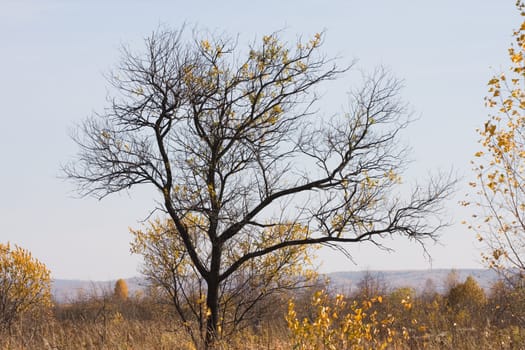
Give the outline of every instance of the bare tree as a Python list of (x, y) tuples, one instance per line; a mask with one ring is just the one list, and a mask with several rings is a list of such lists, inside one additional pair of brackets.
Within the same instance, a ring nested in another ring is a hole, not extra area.
[[(406, 149), (398, 145), (398, 134), (409, 122), (406, 106), (399, 98), (400, 83), (380, 68), (366, 79), (361, 89), (351, 94), (348, 113), (322, 119), (313, 107), (318, 98), (314, 89), (325, 81), (339, 77), (347, 68), (339, 69), (334, 61), (318, 53), (323, 37), (318, 33), (309, 41), (289, 45), (280, 41), (277, 34), (264, 36), (259, 44), (252, 44), (245, 54), (239, 51), (234, 40), (213, 37), (184, 42), (181, 31), (158, 31), (146, 40), (146, 52), (138, 55), (125, 48), (120, 65), (110, 80), (118, 93), (107, 110), (86, 120), (74, 137), (80, 148), (78, 157), (64, 168), (67, 177), (77, 182), (81, 194), (102, 197), (141, 184), (152, 184), (159, 192), (162, 208), (172, 220), (196, 271), (206, 283), (206, 305), (208, 312), (206, 331), (206, 346), (211, 348), (218, 334), (220, 289), (239, 270), (255, 259), (287, 247), (322, 244), (340, 247), (341, 243), (371, 242), (379, 244), (382, 237), (398, 234), (417, 240), (435, 236), (443, 224), (438, 215), (443, 201), (452, 191), (452, 182), (444, 179), (416, 187), (410, 195), (396, 195), (399, 176), (406, 163)], [(190, 215), (200, 218), (202, 235), (192, 235), (184, 219)], [(288, 227), (270, 240), (265, 233), (273, 227)], [(242, 253), (226, 265), (224, 257), (226, 251)], [(249, 250), (240, 249), (244, 242), (248, 242)]]
[(388, 284), (385, 279), (383, 275), (379, 273), (373, 273), (372, 271), (366, 270), (356, 285), (356, 289), (353, 294), (357, 298), (360, 300), (369, 300), (376, 297), (381, 296), (386, 296), (389, 288)]

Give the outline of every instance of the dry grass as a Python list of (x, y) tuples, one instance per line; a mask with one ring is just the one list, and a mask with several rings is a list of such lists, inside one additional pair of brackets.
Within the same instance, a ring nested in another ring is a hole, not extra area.
[[(182, 328), (159, 321), (143, 321), (115, 318), (102, 322), (62, 321), (50, 320), (36, 324), (24, 325), (17, 325), (11, 331), (0, 336), (0, 350), (79, 350), (83, 349), (96, 350), (162, 350), (166, 349), (175, 350), (195, 349), (190, 337)], [(452, 349), (476, 350), (481, 349), (525, 349), (524, 338), (524, 330), (517, 328), (510, 329), (478, 331), (471, 329), (459, 329), (453, 332), (447, 331), (429, 334), (426, 339), (411, 339), (402, 344), (398, 344), (391, 349), (427, 349), (431, 350)], [(281, 328), (275, 329), (269, 326), (257, 333), (246, 331), (222, 344), (221, 349), (242, 350), (269, 349), (282, 350), (295, 348), (288, 338), (288, 331)]]
[[(78, 350), (82, 349), (97, 350), (138, 350), (142, 349), (161, 350), (168, 349), (172, 350), (195, 349), (190, 336), (182, 328), (159, 321), (149, 321), (127, 320), (117, 318), (102, 322), (63, 321), (51, 320), (38, 324), (28, 325), (17, 325), (10, 332), (6, 332), (0, 336), (0, 350)], [(243, 332), (222, 345), (222, 349), (290, 349), (290, 345), (283, 341), (283, 330), (275, 330), (263, 331), (257, 335), (252, 332)]]

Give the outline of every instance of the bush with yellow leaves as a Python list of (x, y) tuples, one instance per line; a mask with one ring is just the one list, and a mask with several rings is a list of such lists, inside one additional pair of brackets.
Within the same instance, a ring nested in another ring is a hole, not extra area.
[(51, 305), (51, 287), (50, 272), (44, 264), (32, 257), (30, 252), (16, 245), (12, 247), (9, 243), (5, 244), (0, 243), (0, 329), (5, 328), (9, 328), (16, 319), (21, 315), (25, 313), (34, 313), (43, 307), (46, 308)]
[(331, 299), (324, 291), (318, 291), (313, 295), (311, 304), (315, 310), (311, 318), (307, 317), (300, 321), (297, 314), (294, 302), (290, 301), (286, 318), (292, 341), (295, 349), (307, 350), (328, 349), (332, 350), (339, 349), (350, 349), (354, 350), (367, 349), (385, 349), (399, 341), (408, 339), (408, 332), (404, 328), (401, 333), (393, 329), (394, 317), (390, 314), (381, 317), (375, 309), (376, 304), (382, 303), (382, 297), (380, 296), (359, 302), (355, 301), (347, 302), (342, 294), (336, 295), (335, 299)]

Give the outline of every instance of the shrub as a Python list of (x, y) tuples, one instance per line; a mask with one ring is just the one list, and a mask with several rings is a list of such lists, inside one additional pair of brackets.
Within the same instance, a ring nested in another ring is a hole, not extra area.
[(20, 316), (25, 313), (33, 313), (37, 310), (43, 307), (47, 308), (51, 303), (51, 287), (50, 272), (44, 264), (32, 257), (30, 252), (18, 246), (11, 247), (10, 243), (4, 244), (0, 243), (0, 328), (10, 328), (13, 322)]
[(118, 279), (115, 284), (114, 291), (114, 296), (117, 300), (122, 301), (123, 301), (127, 300), (128, 296), (128, 287), (126, 281), (122, 279)]
[(360, 302), (354, 301), (348, 304), (343, 295), (339, 294), (332, 301), (324, 291), (318, 291), (313, 296), (311, 306), (316, 310), (312, 318), (305, 317), (300, 322), (293, 301), (290, 301), (286, 319), (292, 335), (291, 339), (295, 349), (307, 350), (322, 349), (349, 349), (356, 350), (373, 348), (374, 349), (385, 349), (390, 345), (404, 339), (409, 338), (405, 328), (400, 334), (393, 329), (394, 317), (389, 314), (383, 317), (375, 309), (376, 305), (382, 303), (382, 296)]

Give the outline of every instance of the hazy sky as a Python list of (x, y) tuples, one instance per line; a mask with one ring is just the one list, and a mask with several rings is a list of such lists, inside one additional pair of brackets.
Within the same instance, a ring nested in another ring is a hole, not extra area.
[[(321, 251), (322, 271), (364, 269), (406, 269), (479, 267), (479, 251), (473, 235), (459, 223), (470, 215), (456, 204), (468, 190), (464, 184), (472, 178), (469, 161), (477, 148), (476, 127), (482, 125), (487, 115), (483, 100), (491, 74), (508, 65), (506, 51), (511, 41), (512, 29), (519, 25), (519, 17), (512, 0), (372, 1), (265, 1), (253, 5), (245, 1), (48, 1), (0, 0), (0, 157), (1, 161), (0, 202), (0, 241), (16, 243), (30, 250), (51, 269), (55, 278), (110, 279), (137, 275), (140, 259), (129, 254), (129, 227), (137, 227), (152, 207), (155, 194), (145, 187), (99, 201), (92, 198), (74, 198), (73, 185), (60, 179), (60, 165), (71, 159), (77, 150), (68, 135), (70, 130), (85, 117), (105, 107), (108, 88), (104, 76), (118, 61), (120, 44), (126, 43), (137, 49), (142, 48), (143, 39), (160, 25), (177, 28), (184, 24), (239, 36), (240, 46), (255, 38), (285, 28), (284, 37), (293, 41), (299, 34), (308, 37), (319, 31), (326, 30), (325, 54), (341, 56), (342, 65), (358, 58), (358, 67), (368, 72), (378, 65), (388, 66), (397, 77), (404, 80), (403, 96), (411, 105), (418, 119), (403, 136), (413, 149), (413, 159), (407, 175), (408, 180), (425, 177), (429, 171), (453, 168), (464, 179), (455, 198), (447, 204), (450, 218), (456, 223), (443, 232), (438, 246), (428, 242), (433, 264), (426, 260), (420, 247), (400, 237), (387, 243), (397, 251), (391, 253), (380, 252), (375, 247), (354, 245), (349, 247), (358, 265), (354, 265), (337, 252)], [(332, 112), (342, 111), (347, 103), (345, 93), (356, 84), (355, 75), (348, 74), (340, 80), (326, 87), (324, 105)]]

